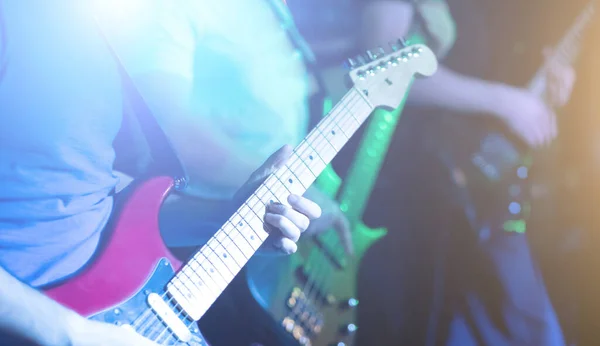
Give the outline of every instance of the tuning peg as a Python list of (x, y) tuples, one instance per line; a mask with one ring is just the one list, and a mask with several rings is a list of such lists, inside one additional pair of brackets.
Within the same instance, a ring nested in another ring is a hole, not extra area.
[(392, 42), (388, 42), (388, 46), (389, 45), (392, 52), (395, 52), (399, 50), (399, 47), (397, 42), (391, 41)]
[(365, 64), (366, 64), (366, 59), (361, 55), (357, 55), (355, 59), (357, 62), (357, 66), (361, 66)]
[(350, 70), (351, 70), (357, 67), (358, 65), (358, 64), (356, 60), (352, 58), (348, 58), (346, 62), (345, 63), (346, 68)]
[(398, 39), (398, 43), (402, 46), (400, 47), (406, 47), (410, 44), (409, 43), (403, 36), (402, 38)]
[(386, 53), (385, 49), (384, 48), (380, 46), (379, 48), (378, 46), (378, 55), (379, 53), (378, 57), (381, 57), (385, 55)]
[(373, 61), (377, 59), (377, 55), (372, 53), (370, 50), (366, 50), (368, 51), (366, 52), (368, 57), (371, 61)]

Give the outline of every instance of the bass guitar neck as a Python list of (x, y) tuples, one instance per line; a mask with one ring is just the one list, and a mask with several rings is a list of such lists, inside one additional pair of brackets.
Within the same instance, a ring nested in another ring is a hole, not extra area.
[[(309, 343), (316, 346), (349, 345), (354, 344), (354, 333), (358, 327), (356, 323), (356, 278), (360, 262), (367, 249), (387, 232), (384, 228), (373, 229), (366, 226), (362, 221), (363, 213), (385, 157), (404, 104), (405, 93), (399, 106), (393, 110), (376, 109), (371, 115), (352, 164), (344, 182), (329, 165), (316, 181), (320, 189), (339, 202), (340, 207), (350, 221), (352, 232), (353, 256), (348, 257), (344, 251), (336, 232), (332, 230), (300, 242), (298, 253), (293, 255), (284, 263), (268, 263), (268, 260), (254, 259), (247, 268), (247, 281), (254, 299), (260, 303), (274, 321), (274, 327), (288, 335), (285, 344), (293, 345)], [(265, 272), (278, 273), (267, 281), (260, 275)], [(329, 77), (339, 75), (340, 70), (329, 70), (324, 73)]]

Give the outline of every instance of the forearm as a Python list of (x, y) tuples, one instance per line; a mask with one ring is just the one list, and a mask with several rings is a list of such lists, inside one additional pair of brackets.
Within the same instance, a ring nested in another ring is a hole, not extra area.
[(5, 340), (9, 335), (32, 342), (37, 345), (47, 346), (56, 346), (69, 345), (68, 321), (72, 319), (76, 314), (48, 298), (39, 292), (19, 281), (0, 267), (0, 340)]
[(444, 66), (440, 66), (435, 74), (429, 78), (419, 79), (414, 82), (406, 103), (418, 106), (434, 107), (452, 111), (461, 114), (473, 115), (478, 114), (493, 114), (501, 101), (500, 97), (502, 86), (496, 83), (490, 82), (483, 80), (462, 75), (451, 70)]

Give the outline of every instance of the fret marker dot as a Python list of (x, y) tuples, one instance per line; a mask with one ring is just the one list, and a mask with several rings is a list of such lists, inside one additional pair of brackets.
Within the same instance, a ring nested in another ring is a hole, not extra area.
[(337, 134), (336, 133), (335, 130), (332, 130), (331, 133), (333, 135)]
[(251, 240), (254, 240), (255, 238), (252, 234), (250, 237)]
[(223, 256), (225, 258), (227, 258), (227, 254), (224, 253)]
[(238, 226), (239, 224), (239, 226), (243, 226), (243, 222), (239, 222)]
[(214, 273), (214, 269), (212, 268), (210, 268), (210, 273)]
[(293, 180), (291, 178), (287, 181), (289, 181), (289, 183), (293, 183)]
[(310, 160), (313, 160), (313, 156), (311, 154), (309, 157)]

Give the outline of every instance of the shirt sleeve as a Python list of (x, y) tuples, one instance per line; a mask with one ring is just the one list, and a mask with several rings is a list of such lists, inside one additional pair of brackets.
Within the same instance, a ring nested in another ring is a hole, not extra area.
[(199, 10), (193, 1), (189, 0), (173, 1), (147, 0), (143, 2), (139, 0), (131, 0), (122, 2), (106, 1), (114, 5), (109, 9), (96, 9), (96, 17), (108, 41), (129, 74), (133, 76), (151, 73), (157, 73), (173, 74), (191, 81), (193, 80), (193, 61), (196, 37), (202, 29), (198, 20), (194, 20), (193, 15)]

